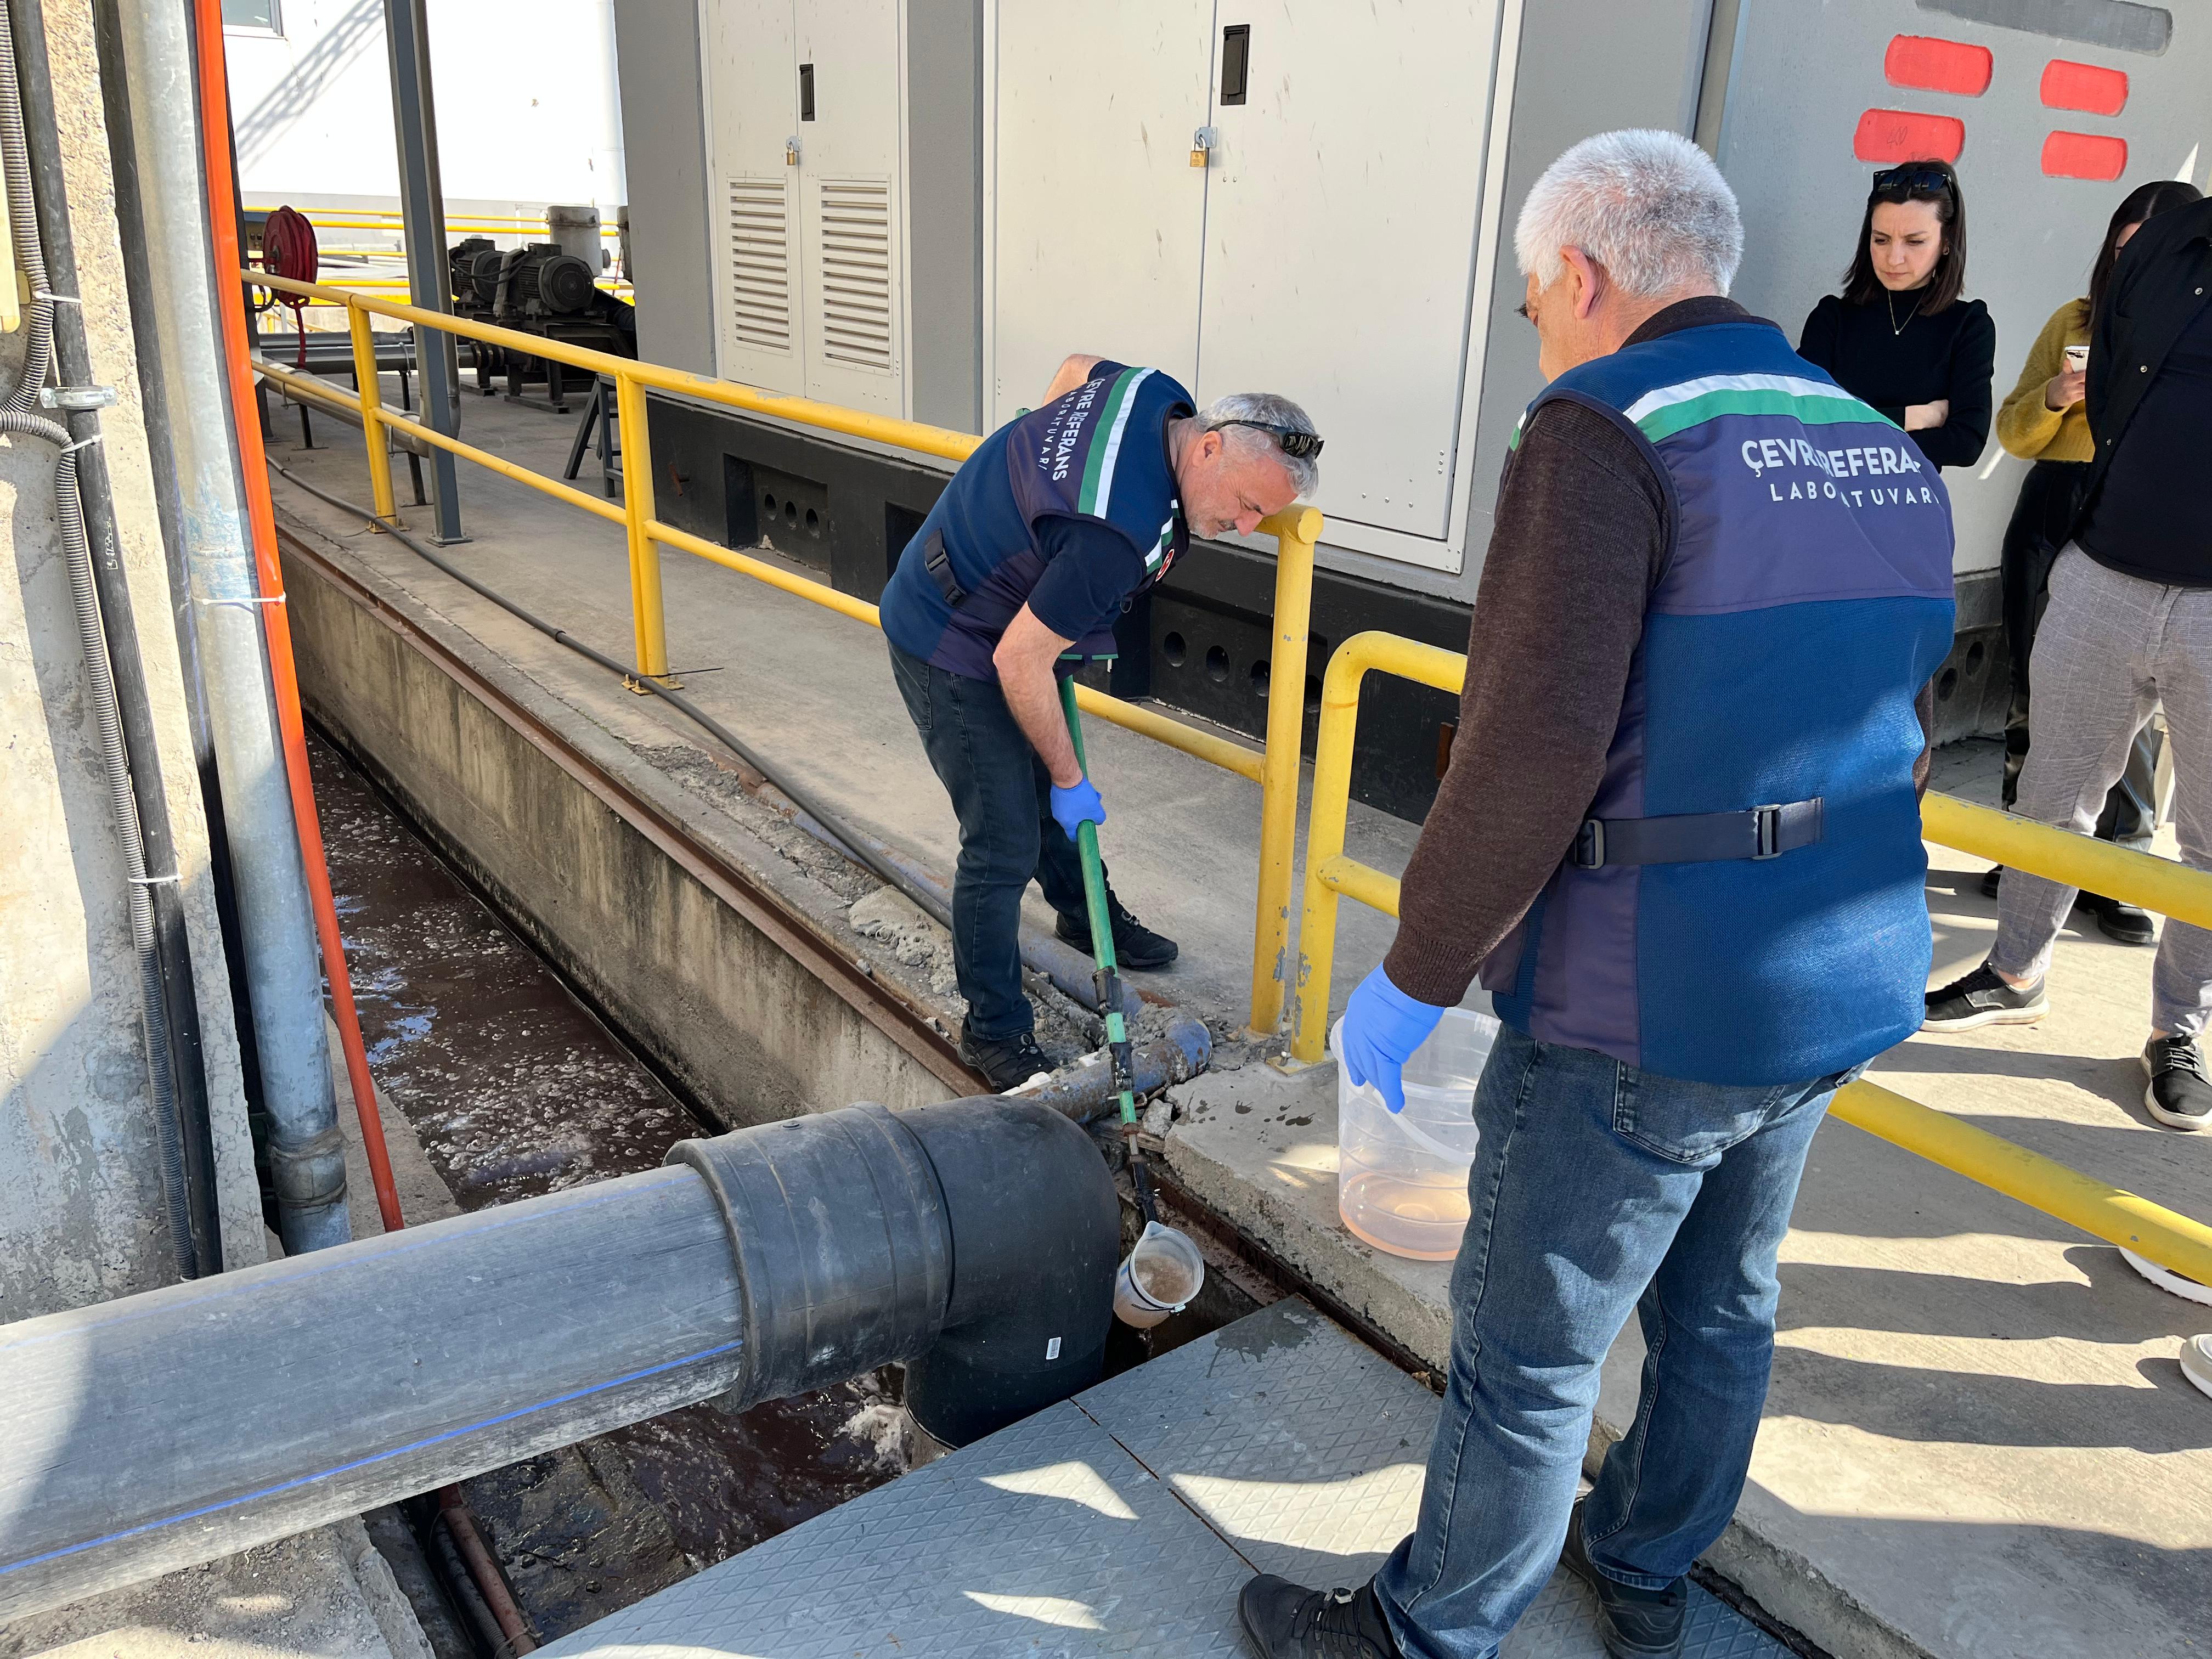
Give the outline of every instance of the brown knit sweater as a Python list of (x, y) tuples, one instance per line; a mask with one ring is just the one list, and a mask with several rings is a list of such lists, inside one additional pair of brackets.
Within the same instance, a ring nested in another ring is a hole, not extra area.
[[(1668, 555), (1662, 485), (1647, 455), (1619, 425), (1586, 407), (1560, 400), (1547, 404), (1528, 424), (1504, 470), (1492, 532), (1471, 620), (1467, 678), (1449, 768), (1402, 881), (1399, 933), (1384, 964), (1390, 981), (1408, 995), (1437, 1006), (1458, 1004), (1486, 957), (1514, 929), (1565, 856), (1600, 784), (1641, 635), (1649, 594)], [(1732, 301), (1715, 296), (1683, 301), (1650, 318), (1625, 343), (1749, 316)], [(1932, 716), (1932, 697), (1923, 689), (1923, 732)]]

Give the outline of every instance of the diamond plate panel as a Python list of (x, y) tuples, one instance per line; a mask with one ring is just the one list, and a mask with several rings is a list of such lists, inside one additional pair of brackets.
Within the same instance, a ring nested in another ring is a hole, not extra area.
[(1311, 1586), (1357, 1585), (1368, 1578), (1416, 1521), (1427, 1449), (1440, 1405), (1435, 1395), (1303, 1302), (1286, 1299), (1080, 1395), (1076, 1402), (1231, 1542), (1254, 1568)]
[(736, 1659), (939, 1659), (1016, 1653), (1043, 1659), (1109, 1654), (1196, 1659), (1236, 1655), (1235, 1597), (1249, 1569), (1073, 1405), (1060, 1405), (862, 1497), (540, 1650), (550, 1659), (620, 1655), (622, 1659), (698, 1659), (702, 1651)]
[[(951, 1659), (1013, 1654), (1050, 1659), (1103, 1655), (1219, 1659), (1242, 1654), (1235, 1615), (1236, 1593), (1255, 1569), (1318, 1586), (1361, 1583), (1415, 1522), (1425, 1452), (1438, 1407), (1434, 1396), (1302, 1302), (1284, 1301), (842, 1506), (541, 1650), (553, 1659)], [(1603, 1659), (1591, 1593), (1564, 1571), (1547, 1587), (1502, 1648), (1502, 1659)], [(1693, 1589), (1685, 1659), (1790, 1659), (1786, 1650), (1705, 1592)]]
[[(1286, 1299), (1080, 1395), (1076, 1401), (1258, 1570), (1316, 1587), (1361, 1584), (1416, 1522), (1427, 1450), (1441, 1403), (1431, 1393), (1304, 1303)], [(1542, 1591), (1501, 1648), (1499, 1659), (1603, 1659), (1593, 1593), (1563, 1569)], [(1708, 1593), (1692, 1587), (1684, 1659), (1790, 1659), (1788, 1650)]]

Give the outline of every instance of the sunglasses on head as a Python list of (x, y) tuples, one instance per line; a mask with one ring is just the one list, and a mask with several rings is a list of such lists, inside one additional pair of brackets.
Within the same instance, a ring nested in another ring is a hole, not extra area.
[(1218, 430), (1224, 427), (1235, 426), (1249, 428), (1273, 434), (1282, 453), (1293, 458), (1309, 458), (1317, 456), (1322, 450), (1324, 441), (1318, 434), (1297, 431), (1281, 425), (1243, 419), (1231, 419), (1216, 422), (1210, 429)]
[(1928, 167), (1906, 165), (1881, 170), (1875, 173), (1872, 188), (1875, 194), (1899, 190), (1912, 191), (1947, 191), (1952, 188), (1952, 179), (1947, 172)]

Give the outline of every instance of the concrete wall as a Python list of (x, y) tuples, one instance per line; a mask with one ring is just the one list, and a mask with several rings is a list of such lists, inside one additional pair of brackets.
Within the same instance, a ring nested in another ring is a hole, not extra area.
[[(111, 818), (54, 517), (52, 448), (17, 438), (0, 448), (0, 536), (8, 544), (0, 589), (0, 1321), (9, 1321), (154, 1287), (173, 1278), (165, 1228), (121, 848)], [(264, 1249), (224, 957), (214, 908), (207, 842), (142, 414), (89, 16), (86, 8), (49, 4), (46, 13), (83, 307), (97, 380), (117, 389), (119, 402), (103, 414), (103, 454), (115, 495), (124, 566), (150, 692), (161, 753), (133, 760), (157, 767), (177, 840), (213, 1115), (224, 1259), (233, 1267), (261, 1261)], [(13, 385), (23, 350), (21, 333), (0, 338), (0, 380)]]
[[(537, 947), (692, 1095), (735, 1127), (867, 1098), (898, 1108), (946, 1098), (947, 1086), (733, 908), (569, 767), (296, 554), (287, 532), (286, 575), (307, 706)], [(682, 787), (457, 631), (445, 629), (396, 591), (379, 586), (375, 596), (526, 707), (548, 704), (545, 716), (629, 793), (660, 802), (698, 835), (718, 836)]]
[(695, 0), (613, 0), (626, 150), (633, 184), (629, 201), (640, 356), (645, 361), (708, 375), (715, 374), (715, 337), (698, 12)]
[[(610, 226), (625, 189), (620, 110), (616, 84), (613, 0), (530, 0), (526, 7), (494, 0), (434, 0), (428, 10), (444, 191), (448, 208), (597, 202)], [(282, 202), (397, 205), (398, 185), (382, 0), (282, 0), (280, 34), (259, 29), (227, 28), (225, 41), (242, 188), (248, 204)]]

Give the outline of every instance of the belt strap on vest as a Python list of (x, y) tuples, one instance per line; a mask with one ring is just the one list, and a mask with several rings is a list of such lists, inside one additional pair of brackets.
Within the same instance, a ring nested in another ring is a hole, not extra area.
[(1820, 841), (1823, 836), (1822, 799), (1815, 798), (1788, 804), (1766, 805), (1735, 811), (1608, 820), (1587, 819), (1581, 827), (1570, 860), (1576, 868), (1592, 869), (1613, 866), (1742, 860), (1764, 860)]
[(952, 570), (950, 557), (940, 532), (933, 532), (925, 547), (925, 567), (951, 608), (958, 610), (969, 595), (960, 586)]

